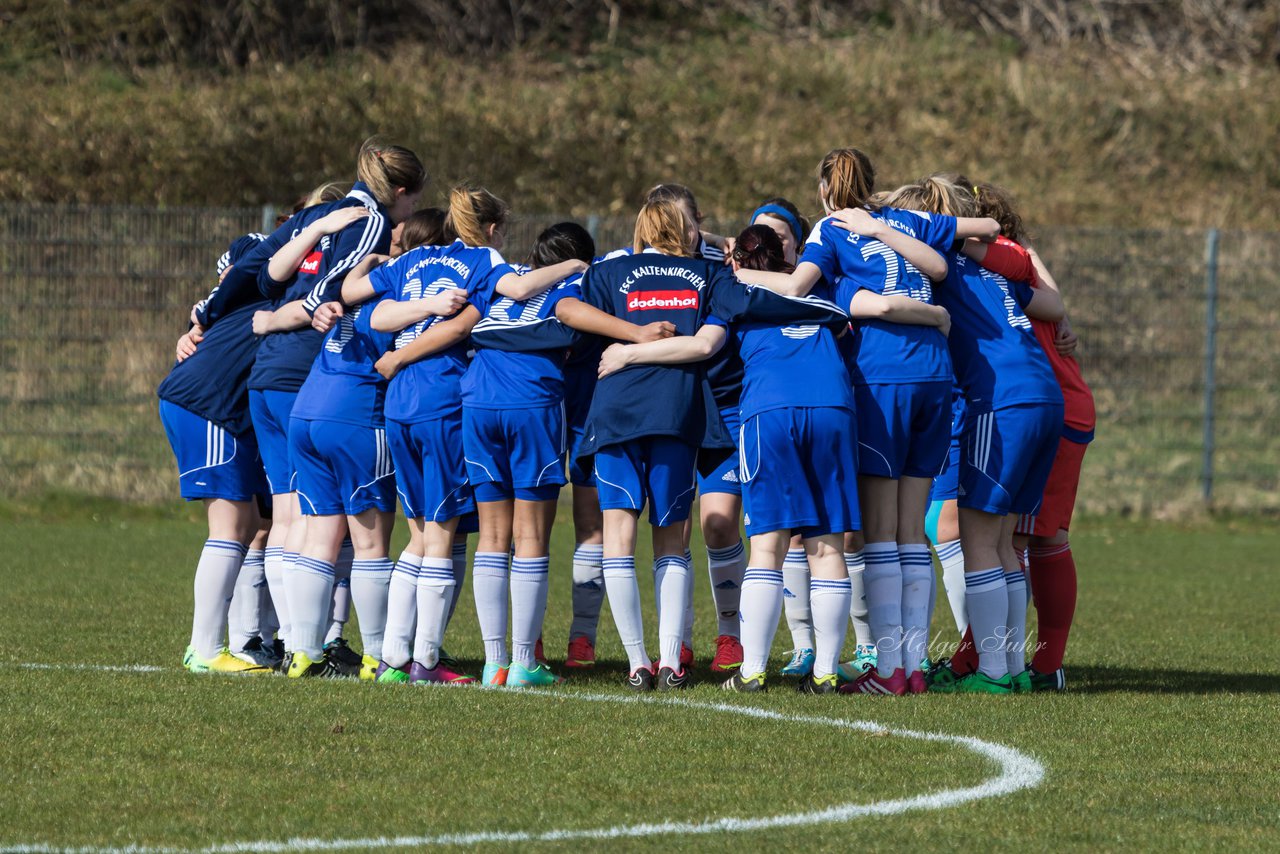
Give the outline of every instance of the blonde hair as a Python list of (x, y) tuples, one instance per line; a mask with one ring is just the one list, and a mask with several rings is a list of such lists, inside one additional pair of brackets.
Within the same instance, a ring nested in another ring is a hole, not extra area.
[(889, 206), (902, 209), (917, 210), (959, 217), (977, 216), (978, 205), (970, 191), (937, 175), (923, 178), (915, 183), (906, 185), (894, 191), (884, 203)]
[(445, 230), (455, 235), (469, 246), (483, 246), (489, 243), (488, 226), (505, 224), (510, 214), (510, 206), (484, 188), (468, 185), (458, 185), (450, 191), (448, 212), (444, 222)]
[(829, 151), (819, 165), (819, 178), (825, 185), (821, 200), (830, 210), (867, 206), (878, 209), (872, 199), (875, 181), (875, 170), (868, 156), (857, 148), (845, 148)]
[(634, 250), (639, 253), (649, 246), (667, 255), (690, 257), (694, 255), (689, 236), (695, 231), (696, 226), (688, 217), (683, 204), (671, 199), (650, 201), (643, 205), (637, 217), (633, 240)]
[(425, 168), (415, 153), (401, 146), (388, 144), (375, 137), (371, 137), (362, 144), (357, 159), (357, 178), (369, 187), (376, 200), (385, 207), (390, 207), (395, 201), (397, 188), (403, 188), (406, 193), (418, 193), (425, 187), (427, 176)]
[(313, 189), (307, 196), (303, 207), (310, 207), (321, 203), (337, 201), (343, 198), (350, 189), (350, 185), (337, 182), (326, 182)]

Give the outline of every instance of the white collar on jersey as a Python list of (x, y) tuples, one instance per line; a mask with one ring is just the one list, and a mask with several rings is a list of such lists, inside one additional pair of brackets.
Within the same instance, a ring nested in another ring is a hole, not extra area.
[(379, 206), (375, 198), (363, 191), (358, 189), (352, 189), (346, 196), (360, 200), (362, 204), (376, 211)]

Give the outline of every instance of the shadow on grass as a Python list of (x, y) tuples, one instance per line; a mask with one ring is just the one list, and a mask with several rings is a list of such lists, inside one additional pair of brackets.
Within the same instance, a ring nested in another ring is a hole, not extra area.
[(1280, 694), (1280, 673), (1231, 673), (1149, 668), (1134, 668), (1097, 665), (1076, 665), (1067, 668), (1068, 691), (1072, 693), (1203, 694), (1232, 693), (1258, 694)]

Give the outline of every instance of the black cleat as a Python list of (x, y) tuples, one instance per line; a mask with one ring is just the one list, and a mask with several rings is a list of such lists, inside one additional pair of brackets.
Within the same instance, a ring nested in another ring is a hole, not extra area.
[(691, 675), (687, 668), (682, 667), (678, 673), (667, 667), (663, 667), (659, 672), (657, 678), (657, 690), (662, 692), (687, 689), (691, 684)]
[(732, 674), (721, 686), (723, 690), (738, 693), (761, 693), (767, 691), (764, 674), (759, 674), (745, 679), (740, 672)]
[(336, 675), (350, 677), (358, 677), (363, 664), (362, 656), (353, 651), (344, 638), (338, 637), (324, 646), (324, 659), (329, 664)]
[(798, 692), (804, 694), (829, 694), (838, 692), (838, 680), (837, 675), (833, 673), (817, 679), (810, 673), (802, 678), (795, 688)]
[(655, 674), (652, 667), (641, 667), (631, 673), (627, 680), (628, 687), (637, 692), (646, 692), (654, 690), (655, 684)]

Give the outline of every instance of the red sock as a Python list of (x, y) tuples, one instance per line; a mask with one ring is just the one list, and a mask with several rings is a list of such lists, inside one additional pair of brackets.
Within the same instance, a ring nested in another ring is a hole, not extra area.
[(978, 666), (978, 655), (973, 640), (972, 627), (967, 627), (958, 648), (951, 658), (950, 665), (953, 672), (963, 675), (976, 671)]
[(1069, 634), (1074, 615), (1077, 595), (1077, 576), (1070, 543), (1062, 545), (1031, 549), (1029, 578), (1038, 618), (1038, 643), (1031, 665), (1038, 673), (1052, 673), (1062, 666)]

